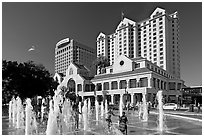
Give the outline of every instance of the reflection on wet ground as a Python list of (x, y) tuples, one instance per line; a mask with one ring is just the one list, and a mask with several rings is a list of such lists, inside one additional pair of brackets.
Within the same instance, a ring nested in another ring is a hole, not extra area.
[[(137, 115), (138, 114), (130, 113), (126, 116), (128, 116), (128, 122), (129, 120), (128, 127), (128, 134), (131, 135), (161, 135), (159, 134), (168, 135), (202, 135), (202, 122), (197, 122), (191, 121), (187, 119), (181, 119), (173, 117), (166, 116), (165, 119), (165, 125), (164, 129), (165, 129), (163, 133), (158, 132), (157, 126), (158, 124), (157, 115), (153, 114), (150, 114), (147, 122), (142, 122), (144, 121), (139, 120)], [(105, 127), (106, 124), (101, 121), (98, 125), (99, 126), (96, 126), (96, 122), (93, 120), (90, 125), (90, 126), (89, 130), (85, 132), (82, 130), (74, 131), (65, 133), (63, 134), (78, 135), (99, 135), (108, 134), (103, 130), (107, 127)], [(2, 116), (2, 134), (5, 135), (24, 135), (25, 133), (24, 129), (15, 129), (11, 122), (9, 121), (8, 116)], [(41, 135), (45, 134), (46, 126), (45, 124), (39, 124), (38, 127), (38, 133), (32, 133), (35, 134), (41, 134)], [(114, 128), (118, 128), (118, 117), (112, 117), (113, 121)], [(112, 133), (108, 133), (110, 134), (114, 134), (114, 132)], [(94, 116), (93, 119), (95, 119)]]

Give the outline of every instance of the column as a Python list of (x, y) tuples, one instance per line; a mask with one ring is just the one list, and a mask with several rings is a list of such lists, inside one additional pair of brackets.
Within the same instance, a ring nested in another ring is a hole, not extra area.
[(131, 93), (131, 104), (134, 104), (134, 93)]
[(111, 104), (114, 104), (114, 94), (111, 94)]
[(111, 90), (111, 82), (109, 82), (109, 90)]
[(82, 86), (82, 92), (84, 92), (84, 85), (85, 85), (83, 81)]
[(120, 89), (120, 80), (117, 81), (118, 85), (118, 89)]
[(140, 87), (139, 82), (140, 82), (140, 78), (136, 78), (136, 87)]
[(104, 82), (101, 82), (102, 88), (102, 92), (104, 89)]
[(129, 87), (129, 79), (126, 79), (126, 84), (128, 90)]
[(152, 78), (150, 76), (148, 79), (148, 87), (152, 87)]
[(175, 82), (175, 91), (177, 91), (177, 84), (179, 83)]

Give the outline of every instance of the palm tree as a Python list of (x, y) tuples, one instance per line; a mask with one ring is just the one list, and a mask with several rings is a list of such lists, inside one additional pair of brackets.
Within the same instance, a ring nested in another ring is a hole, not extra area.
[(94, 64), (95, 67), (96, 65), (97, 69), (99, 69), (99, 74), (101, 74), (103, 69), (108, 66), (110, 65), (109, 59), (105, 56), (101, 55), (98, 56), (100, 57), (96, 57), (98, 58), (94, 61), (93, 65)]

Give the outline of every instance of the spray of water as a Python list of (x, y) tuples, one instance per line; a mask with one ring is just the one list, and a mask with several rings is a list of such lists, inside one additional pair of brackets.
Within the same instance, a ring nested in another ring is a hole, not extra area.
[(148, 111), (146, 97), (144, 93), (143, 96), (143, 121), (147, 122), (148, 118)]
[(31, 99), (27, 98), (26, 101), (26, 107), (25, 111), (26, 115), (25, 126), (25, 135), (28, 135), (33, 134), (31, 133), (35, 130), (37, 133), (37, 123), (35, 115), (33, 111), (33, 108), (31, 104)]
[(82, 108), (83, 119), (84, 127), (84, 131), (87, 131), (88, 130), (88, 126), (87, 121), (88, 120), (87, 113), (88, 113), (87, 110), (87, 100), (84, 101), (84, 106)]
[(16, 100), (17, 99), (13, 98), (13, 107), (12, 105), (13, 112), (12, 113), (13, 117), (12, 121), (13, 119), (13, 125), (16, 126), (16, 119), (17, 113), (16, 115), (17, 110), (16, 112), (17, 108), (17, 105)]
[(96, 125), (98, 125), (99, 117), (99, 105), (97, 99), (95, 99), (95, 106), (96, 120)]
[(161, 90), (157, 92), (157, 96), (158, 104), (159, 115), (158, 119), (159, 121), (158, 126), (158, 130), (159, 132), (163, 132), (165, 128), (164, 119), (163, 105), (162, 98), (163, 98), (162, 94), (162, 90)]
[(122, 116), (123, 108), (123, 95), (121, 93), (120, 98), (120, 103), (119, 108), (120, 116)]
[(104, 109), (103, 100), (101, 103), (101, 120), (103, 120), (104, 114)]
[(17, 121), (16, 128), (21, 128), (23, 125), (24, 119), (23, 118), (23, 114), (21, 113), (24, 113), (23, 110), (22, 102), (20, 98), (18, 96), (16, 100), (17, 106), (17, 113), (16, 111), (17, 115), (17, 119), (16, 123)]

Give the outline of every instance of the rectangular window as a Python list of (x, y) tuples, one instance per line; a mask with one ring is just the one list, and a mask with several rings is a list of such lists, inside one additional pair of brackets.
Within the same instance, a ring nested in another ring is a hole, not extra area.
[(140, 67), (140, 63), (136, 63), (135, 66), (135, 68), (139, 68)]
[(163, 34), (163, 30), (162, 30), (158, 32), (161, 34), (162, 32)]
[(159, 29), (162, 29), (163, 27), (164, 26), (160, 26)]

